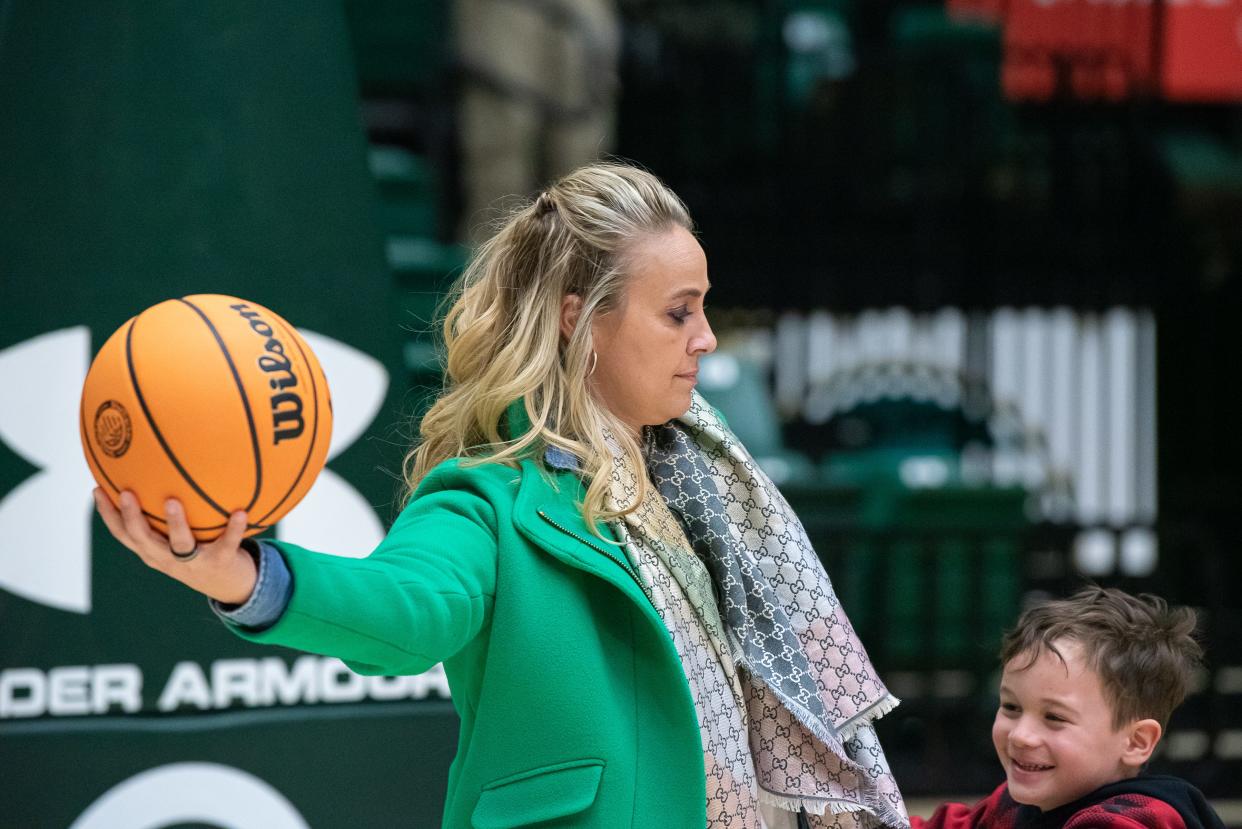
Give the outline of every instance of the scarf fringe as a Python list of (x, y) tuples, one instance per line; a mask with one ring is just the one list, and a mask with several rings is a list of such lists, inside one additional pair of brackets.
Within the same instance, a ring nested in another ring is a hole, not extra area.
[(901, 703), (900, 699), (890, 693), (869, 708), (861, 712), (838, 728), (838, 733), (842, 742), (848, 742), (855, 734), (860, 727), (871, 724), (880, 719), (898, 707)]
[(840, 814), (858, 812), (871, 812), (863, 804), (854, 802), (808, 798), (772, 792), (761, 787), (758, 791), (758, 798), (761, 803), (795, 813), (804, 810), (809, 814), (822, 816), (827, 812), (833, 814)]

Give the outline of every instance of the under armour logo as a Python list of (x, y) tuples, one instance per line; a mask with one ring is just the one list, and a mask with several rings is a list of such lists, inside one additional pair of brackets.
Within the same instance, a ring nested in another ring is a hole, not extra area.
[[(91, 612), (91, 489), (94, 483), (81, 453), (78, 420), (79, 395), (90, 361), (90, 331), (85, 325), (47, 333), (0, 351), (0, 387), (24, 390), (20, 402), (10, 398), (0, 408), (0, 440), (39, 470), (0, 499), (0, 588), (41, 604), (72, 612)], [(383, 527), (371, 506), (350, 484), (325, 467), (307, 496), (277, 526), (277, 537), (304, 540), (324, 550), (362, 558), (383, 538)], [(301, 331), (318, 358), (333, 392), (334, 424), (328, 459), (337, 455), (360, 437), (379, 411), (388, 389), (388, 374), (380, 362), (349, 345), (323, 335)]]
[(166, 826), (200, 822), (243, 829), (262, 826), (266, 829), (307, 829), (308, 825), (295, 806), (279, 791), (265, 781), (241, 769), (214, 763), (180, 762), (148, 769), (121, 782), (100, 797), (75, 820), (70, 829), (101, 829), (118, 826)]

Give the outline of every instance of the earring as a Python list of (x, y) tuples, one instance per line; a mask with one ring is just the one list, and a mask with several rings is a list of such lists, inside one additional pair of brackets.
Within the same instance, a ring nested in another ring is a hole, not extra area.
[(592, 359), (591, 366), (587, 374), (588, 377), (593, 375), (597, 367), (598, 360), (598, 356), (597, 352), (593, 350), (592, 353)]

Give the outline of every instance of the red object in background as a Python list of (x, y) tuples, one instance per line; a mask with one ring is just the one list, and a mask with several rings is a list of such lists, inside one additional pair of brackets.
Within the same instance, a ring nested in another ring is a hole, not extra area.
[(1010, 0), (1003, 26), (1004, 64), (1002, 68), (1002, 87), (1005, 95), (1010, 99), (1045, 101), (1057, 94), (1057, 66), (1069, 68), (1072, 54), (1081, 54), (1087, 40), (1079, 28), (1079, 10), (1074, 0), (1062, 0), (1050, 4), (1045, 0)]
[(1044, 21), (1040, 7), (1032, 0), (1013, 0), (1008, 9), (1002, 32), (1003, 64), (1001, 68), (1001, 86), (1006, 97), (1013, 100), (1027, 100), (1046, 101), (1051, 97), (1055, 87), (1055, 77), (1049, 61), (1048, 33), (1041, 25)]
[(1122, 62), (1132, 90), (1146, 94), (1154, 94), (1157, 87), (1154, 62), (1155, 48), (1155, 19), (1154, 0), (1137, 0), (1125, 6), (1115, 31)]
[(1018, 60), (1008, 54), (1002, 67), (1001, 74), (1002, 86), (1005, 96), (1013, 100), (1046, 101), (1051, 99), (1056, 89), (1056, 78), (1055, 69), (1047, 54), (1033, 56), (1027, 61)]
[(1162, 6), (1161, 90), (1167, 99), (1183, 101), (1242, 101), (1242, 0), (1183, 0)]
[[(1174, 101), (1217, 102), (1242, 101), (1242, 0), (946, 0), (947, 11), (954, 17), (991, 20), (1003, 25), (1004, 62), (1000, 76), (1007, 98), (1045, 100), (1067, 91), (1083, 99), (1119, 100), (1134, 94), (1157, 94)], [(1069, 89), (1058, 89), (1058, 71)]]
[(1106, 16), (1110, 9), (1108, 5), (1094, 2), (1075, 2), (1067, 5), (1072, 11), (1072, 21), (1067, 28), (1064, 47), (1070, 66), (1070, 84), (1076, 96), (1085, 100), (1098, 99), (1105, 96), (1105, 60), (1108, 47), (1107, 38)]
[(1010, 51), (1046, 53), (1060, 51), (1074, 15), (1073, 2), (1062, 1), (1050, 5), (1042, 0), (1013, 0), (1009, 5), (1004, 25), (1003, 40), (1007, 59), (1010, 55)]

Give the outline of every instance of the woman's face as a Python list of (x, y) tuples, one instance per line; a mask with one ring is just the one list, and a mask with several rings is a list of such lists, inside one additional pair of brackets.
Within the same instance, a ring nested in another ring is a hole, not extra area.
[(704, 313), (704, 299), (710, 287), (704, 250), (689, 231), (677, 225), (671, 230), (643, 237), (631, 248), (626, 259), (628, 278), (620, 305), (593, 320), (593, 335), (598, 361), (589, 381), (610, 411), (636, 431), (644, 425), (658, 425), (686, 413), (697, 378), (699, 357), (716, 349), (716, 339)]

